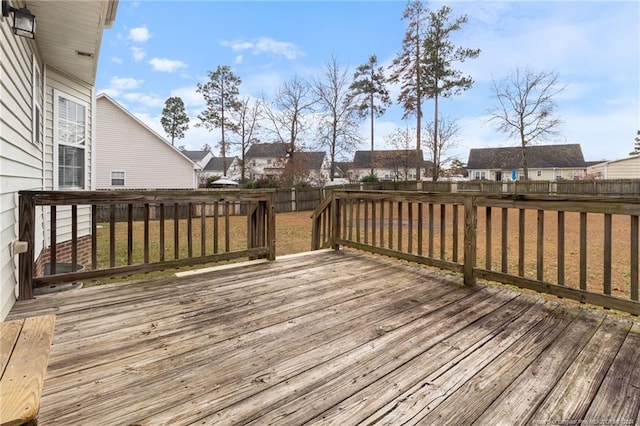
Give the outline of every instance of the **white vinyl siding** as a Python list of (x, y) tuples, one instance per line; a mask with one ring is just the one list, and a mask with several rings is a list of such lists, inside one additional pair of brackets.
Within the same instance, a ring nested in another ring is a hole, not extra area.
[[(96, 189), (197, 189), (196, 165), (163, 139), (107, 97), (99, 96), (96, 101)], [(112, 171), (121, 171), (126, 173), (126, 181), (124, 186), (112, 186)]]
[(38, 54), (33, 48), (33, 43), (12, 33), (9, 25), (0, 25), (0, 239), (1, 243), (0, 248), (0, 320), (4, 319), (14, 302), (17, 285), (17, 256), (10, 256), (10, 243), (18, 238), (18, 190), (42, 190), (42, 148), (33, 142), (33, 63)]
[(43, 132), (44, 128), (43, 119), (43, 107), (44, 95), (42, 74), (39, 62), (35, 53), (33, 56), (33, 72), (32, 79), (33, 77), (32, 96), (32, 142), (39, 145), (43, 143)]

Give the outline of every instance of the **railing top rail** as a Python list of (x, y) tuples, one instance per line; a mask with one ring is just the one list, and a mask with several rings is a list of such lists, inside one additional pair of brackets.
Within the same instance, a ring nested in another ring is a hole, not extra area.
[(475, 205), (489, 207), (522, 208), (526, 209), (537, 208), (544, 210), (567, 211), (597, 213), (640, 215), (640, 197), (600, 197), (584, 195), (571, 195), (513, 194), (489, 194), (481, 192), (447, 193), (435, 192), (397, 191), (368, 191), (346, 190), (333, 190), (334, 195), (339, 198), (350, 199), (359, 199), (416, 202), (429, 202), (455, 204), (463, 204), (466, 198), (473, 197)]
[(86, 204), (145, 204), (197, 202), (197, 203), (223, 201), (236, 201), (245, 202), (270, 200), (275, 192), (272, 188), (262, 190), (212, 190), (201, 191), (194, 190), (174, 191), (19, 191), (20, 196), (26, 196), (34, 199), (36, 205), (63, 205)]

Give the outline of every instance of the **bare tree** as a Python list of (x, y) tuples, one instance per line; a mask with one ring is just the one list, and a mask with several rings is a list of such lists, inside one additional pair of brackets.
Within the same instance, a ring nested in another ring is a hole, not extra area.
[[(420, 151), (422, 107), (424, 93), (424, 87), (423, 46), (426, 35), (428, 12), (426, 5), (421, 0), (409, 0), (403, 14), (403, 19), (408, 21), (408, 26), (402, 42), (402, 50), (393, 61), (391, 67), (392, 73), (388, 81), (401, 84), (401, 91), (397, 98), (404, 110), (403, 119), (415, 115), (416, 119), (416, 150)], [(418, 169), (417, 180), (421, 179)]]
[(252, 98), (245, 96), (239, 100), (239, 108), (233, 113), (237, 127), (233, 130), (238, 136), (240, 140), (236, 143), (240, 149), (241, 182), (245, 183), (246, 168), (246, 154), (252, 144), (258, 142), (257, 135), (260, 127), (259, 123), (262, 117), (263, 108), (261, 100)]
[[(442, 164), (447, 163), (450, 159), (442, 159), (442, 156), (448, 151), (456, 146), (456, 138), (459, 133), (459, 128), (455, 119), (441, 118), (437, 123), (438, 129), (436, 133), (434, 121), (428, 122), (425, 127), (425, 135), (424, 144), (430, 154), (431, 160), (433, 164), (432, 168), (434, 175), (434, 182), (440, 174)], [(435, 175), (435, 170), (438, 170), (438, 176)]]
[(429, 15), (427, 35), (424, 41), (424, 90), (427, 97), (434, 100), (434, 117), (430, 127), (431, 137), (430, 149), (433, 153), (434, 162), (432, 170), (433, 181), (437, 180), (440, 174), (440, 165), (439, 160), (441, 156), (438, 152), (440, 145), (438, 133), (441, 128), (438, 123), (439, 115), (439, 97), (447, 98), (469, 89), (473, 83), (473, 79), (469, 76), (464, 76), (460, 71), (453, 68), (453, 63), (461, 63), (468, 59), (477, 58), (481, 50), (457, 47), (450, 41), (451, 34), (459, 30), (467, 21), (466, 15), (461, 16), (452, 21), (450, 19), (452, 9), (447, 6), (443, 6), (438, 11), (430, 11)]
[[(370, 117), (371, 155), (373, 159), (374, 151), (374, 119), (381, 116), (391, 104), (388, 90), (386, 87), (386, 79), (383, 67), (378, 65), (378, 60), (376, 55), (370, 55), (367, 63), (358, 66), (354, 74), (350, 89), (351, 91), (350, 96), (356, 99), (357, 104), (356, 106), (358, 113), (361, 118)], [(370, 175), (374, 175), (373, 163), (372, 162)]]
[(283, 84), (278, 90), (271, 103), (264, 102), (264, 112), (271, 125), (270, 131), (278, 138), (279, 142), (288, 144), (288, 150), (291, 155), (301, 148), (299, 138), (309, 126), (304, 115), (313, 112), (313, 106), (316, 102), (312, 96), (312, 88), (307, 82), (295, 76), (293, 79)]
[(196, 126), (203, 126), (209, 130), (221, 128), (221, 138), (219, 143), (221, 155), (223, 159), (223, 167), (224, 175), (226, 176), (227, 163), (226, 156), (229, 150), (225, 137), (225, 129), (234, 130), (237, 128), (237, 124), (231, 118), (231, 111), (236, 111), (239, 107), (238, 96), (241, 79), (234, 74), (229, 66), (218, 66), (214, 72), (208, 71), (209, 81), (205, 83), (197, 83), (197, 92), (202, 94), (205, 100), (207, 107), (198, 117), (201, 121)]
[(348, 75), (347, 68), (342, 68), (334, 55), (321, 72), (313, 87), (314, 94), (318, 100), (321, 116), (318, 129), (321, 145), (329, 148), (330, 170), (330, 180), (334, 181), (336, 157), (353, 151), (360, 141), (357, 113), (357, 105), (354, 98), (350, 94), (350, 80)]
[(419, 151), (414, 150), (415, 142), (415, 130), (408, 127), (394, 129), (390, 134), (385, 137), (385, 143), (395, 149), (392, 151), (384, 152), (382, 156), (378, 159), (379, 163), (385, 164), (377, 164), (378, 167), (382, 166), (391, 168), (394, 175), (394, 181), (408, 180), (412, 169), (416, 168), (416, 176), (422, 165), (416, 160), (419, 155)]
[(528, 180), (527, 146), (536, 142), (538, 139), (557, 135), (561, 120), (555, 116), (556, 104), (554, 97), (563, 91), (566, 86), (558, 85), (558, 76), (555, 72), (535, 71), (528, 68), (523, 70), (516, 68), (512, 73), (499, 82), (493, 81), (493, 92), (498, 104), (497, 106), (488, 110), (489, 120), (495, 122), (497, 130), (506, 133), (511, 137), (518, 136), (522, 150), (522, 165), (524, 172), (524, 179)]

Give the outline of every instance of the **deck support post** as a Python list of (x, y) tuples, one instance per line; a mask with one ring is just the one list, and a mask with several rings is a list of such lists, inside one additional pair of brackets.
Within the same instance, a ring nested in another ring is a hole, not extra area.
[(477, 224), (477, 207), (475, 204), (475, 197), (471, 196), (465, 197), (464, 206), (464, 254), (463, 277), (464, 284), (468, 286), (476, 285), (476, 279), (474, 273), (474, 268), (476, 264), (476, 246)]
[(27, 243), (27, 250), (19, 255), (19, 273), (18, 300), (25, 300), (33, 298), (33, 279), (35, 235), (35, 196), (31, 194), (23, 194), (21, 193), (19, 197), (19, 240)]
[(340, 199), (336, 197), (335, 192), (336, 191), (332, 192), (331, 209), (332, 219), (331, 226), (332, 224), (331, 234), (332, 248), (335, 250), (339, 250), (339, 244), (334, 243), (340, 236), (340, 219), (341, 215), (340, 206)]

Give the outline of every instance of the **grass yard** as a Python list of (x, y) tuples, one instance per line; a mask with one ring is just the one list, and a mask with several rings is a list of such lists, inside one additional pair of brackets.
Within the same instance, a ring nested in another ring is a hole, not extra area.
[[(276, 224), (276, 251), (278, 256), (308, 251), (311, 246), (311, 212), (277, 213)], [(612, 226), (613, 241), (611, 265), (613, 294), (628, 298), (630, 277), (629, 271), (630, 253), (629, 243), (630, 227), (628, 219), (614, 216)], [(588, 290), (602, 293), (604, 224), (603, 215), (591, 214), (588, 221), (587, 276)], [(577, 287), (579, 282), (579, 215), (575, 213), (565, 213), (565, 283), (572, 287)], [(557, 216), (555, 212), (546, 212), (544, 220), (544, 279), (553, 282), (557, 281)], [(525, 277), (536, 278), (537, 220), (536, 211), (527, 211), (525, 218)], [(518, 210), (510, 210), (508, 220), (508, 272), (515, 275), (518, 271)], [(231, 216), (229, 220), (229, 250), (240, 250), (246, 248), (246, 216)], [(501, 220), (500, 209), (494, 209), (491, 236), (492, 246), (491, 269), (501, 271)], [(478, 209), (477, 265), (486, 267), (486, 233), (485, 209)], [(116, 266), (127, 265), (127, 223), (116, 223)], [(98, 267), (107, 267), (109, 263), (109, 224), (102, 224), (98, 230)], [(134, 235), (133, 263), (141, 263), (143, 259), (142, 243), (144, 230), (142, 222), (134, 222)], [(446, 260), (453, 260), (452, 249), (452, 208), (446, 208), (444, 251)], [(151, 221), (149, 231), (151, 262), (159, 261), (159, 225), (157, 221)], [(192, 256), (199, 256), (201, 251), (201, 218), (193, 218), (191, 227), (192, 245)], [(165, 226), (165, 259), (173, 259), (175, 255), (173, 220), (167, 220)], [(440, 257), (440, 210), (435, 206), (432, 248), (434, 257)], [(188, 254), (187, 234), (189, 230), (187, 220), (179, 220), (179, 258), (185, 258)], [(207, 218), (205, 237), (205, 250), (207, 254), (214, 253), (214, 243), (212, 238), (213, 218)], [(376, 238), (378, 245), (382, 234), (383, 245), (388, 248), (388, 212), (386, 212), (382, 233), (378, 219), (376, 223)], [(462, 262), (463, 248), (463, 215), (460, 209), (459, 220), (458, 262)], [(403, 213), (403, 249), (407, 251), (408, 237), (408, 214), (406, 209)], [(417, 253), (417, 213), (413, 215), (413, 252)], [(423, 254), (429, 254), (429, 233), (425, 224), (423, 239)], [(217, 251), (225, 251), (226, 242), (222, 236), (217, 243)], [(398, 230), (394, 228), (393, 247), (398, 248)], [(360, 220), (360, 238), (364, 243), (364, 220)], [(218, 224), (220, 231), (225, 229), (226, 224), (222, 216)], [(372, 224), (369, 220), (367, 239), (371, 242)], [(356, 239), (354, 222), (353, 238)], [(397, 224), (397, 217), (393, 222), (395, 228)]]

